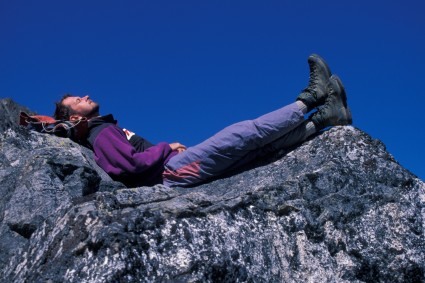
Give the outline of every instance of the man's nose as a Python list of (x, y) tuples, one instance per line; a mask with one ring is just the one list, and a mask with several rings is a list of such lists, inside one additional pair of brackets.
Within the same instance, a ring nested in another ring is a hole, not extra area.
[(86, 101), (89, 99), (89, 96), (87, 95), (82, 98), (82, 99)]

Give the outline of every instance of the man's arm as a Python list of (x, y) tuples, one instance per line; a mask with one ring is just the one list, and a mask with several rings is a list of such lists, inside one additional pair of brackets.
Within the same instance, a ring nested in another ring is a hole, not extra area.
[(108, 173), (108, 174), (118, 176), (123, 173), (136, 174), (142, 173), (147, 170), (156, 167), (163, 166), (166, 159), (172, 151), (171, 146), (167, 143), (160, 143), (147, 149), (143, 152), (137, 152), (135, 148), (129, 143), (119, 128), (115, 127), (107, 127), (99, 134), (94, 143), (93, 147), (98, 165)]
[(176, 142), (177, 143), (173, 143), (169, 144), (172, 150), (174, 151), (178, 151), (180, 153), (186, 150), (187, 149), (186, 146), (185, 146), (181, 144)]

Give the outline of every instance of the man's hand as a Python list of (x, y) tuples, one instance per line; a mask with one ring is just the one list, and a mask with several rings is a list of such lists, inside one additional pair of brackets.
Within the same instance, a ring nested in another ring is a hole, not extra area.
[(176, 150), (180, 153), (186, 150), (186, 146), (183, 145), (179, 143), (173, 143), (169, 144), (171, 148), (173, 151)]

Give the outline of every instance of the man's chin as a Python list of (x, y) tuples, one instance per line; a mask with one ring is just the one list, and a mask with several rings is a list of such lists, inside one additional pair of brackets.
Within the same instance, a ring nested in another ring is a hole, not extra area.
[(98, 104), (94, 102), (92, 103), (95, 104), (91, 112), (89, 113), (88, 114), (86, 117), (89, 118), (100, 116), (100, 108)]

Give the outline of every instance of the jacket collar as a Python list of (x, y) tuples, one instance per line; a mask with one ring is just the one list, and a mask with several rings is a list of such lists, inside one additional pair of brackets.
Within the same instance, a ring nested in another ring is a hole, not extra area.
[(88, 122), (88, 126), (90, 130), (91, 129), (105, 123), (117, 124), (117, 120), (115, 120), (112, 114), (107, 114), (109, 115), (95, 117), (90, 119)]

